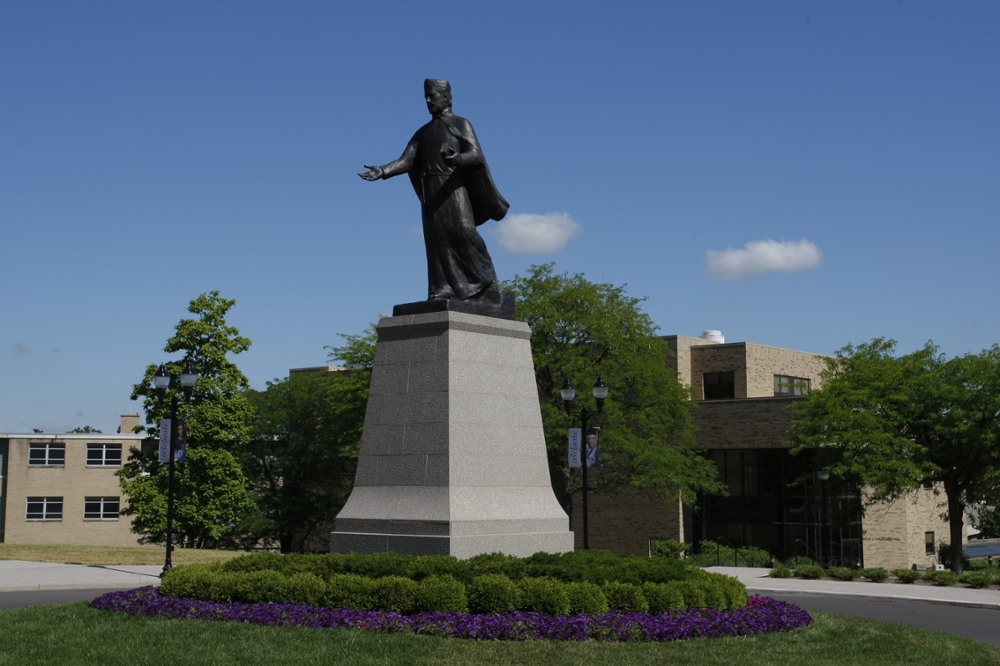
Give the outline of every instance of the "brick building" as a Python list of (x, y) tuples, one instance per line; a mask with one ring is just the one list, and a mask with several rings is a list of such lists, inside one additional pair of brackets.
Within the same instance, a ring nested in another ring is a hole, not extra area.
[(51, 434), (46, 433), (6, 434), (0, 435), (0, 542), (26, 544), (137, 545), (137, 535), (130, 533), (131, 520), (118, 515), (124, 502), (115, 473), (127, 458), (130, 446), (141, 446), (144, 435), (132, 433), (132, 428), (139, 423), (138, 415), (123, 415), (119, 434), (85, 433)]
[[(591, 546), (625, 554), (648, 554), (652, 540), (674, 539), (688, 543), (704, 541), (763, 548), (782, 560), (798, 554), (835, 564), (897, 568), (937, 564), (937, 548), (948, 536), (948, 524), (940, 518), (943, 489), (929, 486), (900, 501), (872, 506), (862, 515), (859, 491), (833, 478), (822, 482), (814, 472), (810, 451), (793, 457), (783, 443), (792, 421), (791, 403), (802, 400), (807, 391), (820, 387), (820, 372), (826, 367), (824, 356), (747, 342), (725, 343), (720, 333), (711, 330), (699, 338), (675, 335), (664, 337), (675, 354), (667, 363), (677, 371), (680, 381), (692, 388), (696, 397), (692, 412), (697, 432), (695, 445), (715, 462), (720, 478), (728, 487), (729, 496), (702, 494), (695, 506), (663, 502), (652, 491), (630, 490), (618, 495), (590, 495), (589, 538)], [(577, 537), (577, 548), (582, 547), (581, 497), (575, 496), (572, 527)]]

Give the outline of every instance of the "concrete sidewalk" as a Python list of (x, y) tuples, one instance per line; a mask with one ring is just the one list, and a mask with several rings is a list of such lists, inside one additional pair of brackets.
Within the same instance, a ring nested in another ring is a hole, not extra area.
[(0, 560), (0, 592), (16, 592), (46, 590), (98, 589), (130, 589), (150, 585), (159, 585), (162, 565), (105, 566), (43, 563), (11, 560)]
[(995, 610), (1000, 610), (1000, 591), (992, 589), (977, 589), (962, 587), (946, 587), (920, 583), (912, 584), (857, 582), (845, 582), (829, 580), (807, 580), (791, 578), (783, 579), (769, 577), (769, 568), (709, 567), (705, 570), (721, 573), (735, 577), (747, 586), (749, 591), (765, 596), (783, 593), (790, 593), (847, 598), (866, 598), (870, 599), (919, 601)]

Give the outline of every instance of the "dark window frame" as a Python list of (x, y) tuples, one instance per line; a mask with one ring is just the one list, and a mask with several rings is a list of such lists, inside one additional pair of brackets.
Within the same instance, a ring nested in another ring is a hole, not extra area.
[[(28, 465), (32, 467), (61, 467), (65, 465), (65, 458), (66, 446), (64, 442), (35, 442), (29, 444), (29, 452)], [(42, 452), (41, 456), (35, 454)], [(60, 455), (52, 455), (56, 453)]]
[(702, 378), (703, 398), (705, 400), (735, 399), (735, 371), (724, 371), (720, 372), (703, 373)]
[(120, 497), (85, 497), (84, 506), (84, 521), (116, 521), (120, 519), (120, 506), (121, 502)]
[[(87, 443), (86, 467), (121, 467), (122, 461), (123, 445), (119, 443)], [(109, 456), (109, 452), (118, 454)], [(98, 455), (92, 457), (92, 453), (97, 453)]]
[(61, 521), (63, 518), (63, 497), (26, 497), (26, 510), (25, 517), (26, 521), (38, 522), (49, 521)]
[[(781, 375), (774, 375), (774, 397), (794, 397), (807, 395), (811, 389), (811, 379), (807, 378)], [(804, 382), (804, 386), (800, 385)]]

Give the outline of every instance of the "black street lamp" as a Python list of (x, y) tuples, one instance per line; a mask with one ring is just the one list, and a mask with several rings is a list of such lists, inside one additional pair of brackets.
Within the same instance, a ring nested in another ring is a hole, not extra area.
[(592, 393), (597, 405), (597, 412), (592, 412), (584, 406), (578, 414), (573, 414), (571, 408), (576, 396), (576, 390), (569, 378), (567, 377), (560, 391), (566, 413), (581, 421), (582, 443), (581, 461), (582, 473), (583, 497), (583, 549), (589, 549), (588, 498), (588, 464), (586, 446), (588, 430), (588, 421), (590, 417), (602, 414), (605, 400), (608, 394), (609, 388), (600, 374), (592, 389)]
[[(177, 395), (173, 394), (170, 401), (169, 454), (168, 497), (165, 564), (160, 577), (172, 568), (173, 532), (172, 527), (174, 500), (175, 455), (178, 403)], [(192, 364), (189, 360), (180, 376), (185, 401), (190, 400), (193, 389), (199, 377)], [(153, 384), (157, 392), (160, 406), (162, 408), (166, 392), (170, 384), (170, 377), (162, 363), (153, 377)]]

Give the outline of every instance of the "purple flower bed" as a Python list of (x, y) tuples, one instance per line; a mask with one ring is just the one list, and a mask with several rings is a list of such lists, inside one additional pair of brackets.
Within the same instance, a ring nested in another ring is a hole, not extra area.
[(751, 597), (746, 607), (727, 611), (695, 609), (658, 614), (631, 612), (594, 613), (563, 617), (550, 617), (537, 613), (521, 612), (505, 615), (481, 615), (434, 612), (405, 616), (394, 613), (328, 609), (291, 604), (267, 603), (263, 604), (221, 603), (161, 596), (155, 586), (109, 593), (94, 600), (90, 607), (106, 610), (114, 610), (142, 616), (227, 621), (251, 624), (324, 628), (346, 628), (430, 635), (452, 638), (491, 640), (528, 640), (532, 639), (626, 641), (663, 641), (689, 638), (754, 635), (791, 630), (812, 623), (809, 613), (795, 605), (759, 596)]

